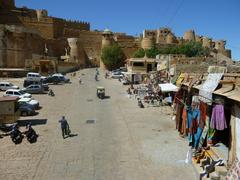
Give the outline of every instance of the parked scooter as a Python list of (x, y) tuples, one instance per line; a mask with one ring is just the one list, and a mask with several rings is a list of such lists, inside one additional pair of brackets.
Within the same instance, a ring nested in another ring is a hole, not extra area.
[(10, 136), (12, 140), (15, 144), (19, 144), (23, 141), (22, 140), (24, 137), (20, 131), (19, 132), (18, 125), (14, 125), (11, 132), (10, 131)]
[(139, 98), (138, 101), (138, 105), (140, 108), (144, 108), (144, 106), (141, 100)]
[(99, 75), (95, 74), (95, 81), (98, 81), (98, 76)]
[(49, 96), (55, 96), (55, 94), (51, 88), (48, 93)]
[(28, 129), (24, 132), (24, 133), (27, 138), (27, 140), (31, 143), (35, 143), (37, 141), (38, 135), (34, 129), (32, 128), (31, 124), (28, 124), (26, 128)]

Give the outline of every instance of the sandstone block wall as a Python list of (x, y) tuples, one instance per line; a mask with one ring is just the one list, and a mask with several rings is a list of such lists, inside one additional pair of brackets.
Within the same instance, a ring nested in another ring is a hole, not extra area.
[(31, 58), (32, 53), (36, 53), (36, 54), (40, 53), (43, 49), (44, 43), (43, 39), (37, 34), (26, 29), (22, 27), (11, 27), (2, 25), (0, 29), (2, 35), (3, 35), (1, 39), (0, 52), (2, 52), (0, 55), (0, 63), (1, 67), (14, 68), (24, 68), (25, 64), (25, 59), (30, 58)]

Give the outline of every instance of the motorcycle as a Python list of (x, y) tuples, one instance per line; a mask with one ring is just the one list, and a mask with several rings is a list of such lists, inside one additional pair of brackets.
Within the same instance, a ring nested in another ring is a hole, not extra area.
[(18, 129), (14, 129), (16, 130), (12, 130), (12, 133), (11, 131), (10, 136), (12, 140), (15, 144), (20, 144), (21, 143), (24, 136), (22, 134)]
[(138, 100), (138, 105), (140, 108), (144, 108), (144, 106), (141, 100)]
[(31, 143), (33, 143), (37, 141), (38, 135), (35, 130), (31, 127), (26, 131), (24, 132), (25, 136), (26, 136), (28, 141)]
[(55, 92), (54, 94), (53, 90), (50, 89), (48, 93), (49, 96), (55, 96)]

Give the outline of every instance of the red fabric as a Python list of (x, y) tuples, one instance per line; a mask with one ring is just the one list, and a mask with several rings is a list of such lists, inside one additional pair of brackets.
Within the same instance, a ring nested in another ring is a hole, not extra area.
[(197, 119), (192, 119), (190, 129), (189, 130), (190, 134), (196, 134), (198, 126), (198, 124)]
[(184, 107), (183, 109), (182, 114), (182, 121), (181, 134), (186, 135), (187, 134), (186, 129), (187, 114), (187, 111)]
[(199, 108), (201, 116), (200, 117), (200, 122), (199, 126), (203, 129), (205, 125), (206, 121), (207, 113), (207, 104), (206, 104), (202, 102), (200, 102), (200, 104)]
[(174, 99), (174, 103), (178, 104), (181, 103), (181, 102), (183, 98), (182, 91), (178, 91), (175, 95)]

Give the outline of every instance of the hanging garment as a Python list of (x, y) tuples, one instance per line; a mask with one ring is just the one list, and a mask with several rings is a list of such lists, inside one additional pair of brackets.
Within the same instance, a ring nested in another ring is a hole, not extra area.
[(181, 134), (185, 136), (186, 134), (187, 136), (187, 129), (186, 131), (187, 127), (187, 109), (185, 108), (183, 108), (182, 115), (182, 121)]
[(215, 105), (212, 110), (211, 122), (210, 127), (214, 129), (221, 130), (223, 130), (227, 128), (227, 127), (224, 111), (224, 106), (222, 105)]
[(199, 96), (192, 96), (192, 103), (199, 104), (200, 103), (199, 98)]
[(176, 117), (176, 128), (179, 132), (180, 131), (182, 122), (182, 113), (184, 105), (181, 103), (179, 104), (177, 104)]
[(207, 104), (206, 104), (202, 102), (200, 102), (200, 104), (199, 109), (201, 114), (200, 118), (199, 127), (203, 129), (206, 123), (207, 111)]
[(187, 128), (190, 128), (191, 123), (192, 119), (192, 108), (191, 107), (187, 107)]
[(175, 95), (174, 99), (174, 103), (178, 104), (181, 103), (181, 102), (183, 98), (182, 91), (178, 91)]
[(203, 129), (199, 127), (198, 126), (197, 131), (194, 135), (194, 148), (196, 148), (197, 149), (199, 144), (200, 138), (202, 134)]
[(190, 128), (189, 130), (191, 134), (195, 134), (197, 131), (198, 126), (200, 119), (200, 110), (196, 108), (197, 109), (193, 109), (192, 111), (192, 115), (191, 119)]

